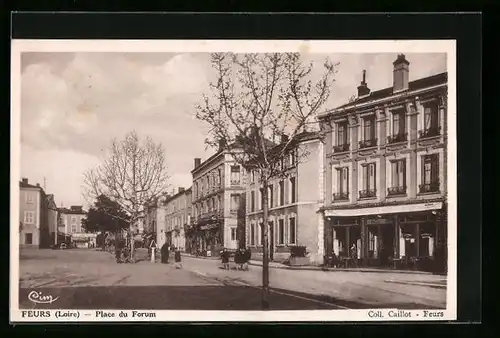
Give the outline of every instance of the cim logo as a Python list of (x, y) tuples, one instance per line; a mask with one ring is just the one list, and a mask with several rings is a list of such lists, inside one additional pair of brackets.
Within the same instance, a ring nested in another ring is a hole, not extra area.
[(39, 304), (50, 304), (56, 301), (59, 297), (55, 297), (55, 298), (51, 295), (43, 295), (42, 292), (32, 291), (28, 294), (28, 298), (31, 302)]

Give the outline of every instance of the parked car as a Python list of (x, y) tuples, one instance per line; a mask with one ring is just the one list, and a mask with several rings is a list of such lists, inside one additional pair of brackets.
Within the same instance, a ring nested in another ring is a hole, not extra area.
[(64, 243), (61, 243), (60, 248), (61, 249), (66, 249), (67, 247), (68, 246)]

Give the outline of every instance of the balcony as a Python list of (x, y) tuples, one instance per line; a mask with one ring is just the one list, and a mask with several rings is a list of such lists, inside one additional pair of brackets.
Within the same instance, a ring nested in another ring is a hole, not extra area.
[(376, 197), (376, 189), (366, 189), (368, 190), (363, 190), (359, 191), (359, 195), (361, 199), (366, 198), (372, 198)]
[(419, 138), (426, 138), (438, 136), (440, 135), (441, 127), (439, 126), (437, 127), (432, 127), (424, 129), (419, 131)]
[(419, 187), (419, 192), (422, 193), (430, 193), (439, 192), (439, 190), (440, 186), (439, 181), (435, 181), (428, 184), (420, 184)]
[(388, 196), (403, 195), (405, 195), (407, 190), (406, 186), (397, 186), (395, 187), (391, 187), (387, 189), (387, 192)]
[(359, 143), (359, 148), (363, 149), (364, 148), (375, 147), (377, 144), (377, 140), (375, 137), (374, 139), (370, 139), (361, 141)]
[(348, 143), (344, 143), (344, 144), (333, 146), (333, 149), (334, 153), (344, 152), (349, 151), (350, 147), (350, 144)]
[(407, 133), (401, 133), (393, 135), (392, 135), (388, 137), (388, 140), (387, 140), (389, 144), (401, 142), (406, 142), (407, 140)]
[(338, 193), (334, 193), (333, 196), (333, 200), (336, 201), (345, 201), (349, 200), (349, 193), (347, 192), (340, 192)]

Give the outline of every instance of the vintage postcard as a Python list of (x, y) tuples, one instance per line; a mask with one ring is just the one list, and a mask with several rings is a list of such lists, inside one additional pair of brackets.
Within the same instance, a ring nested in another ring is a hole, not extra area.
[(153, 321), (157, 322), (268, 321), (431, 321), (456, 319), (457, 294), (456, 79), (456, 46), (453, 40), (356, 41), (94, 40), (12, 40), (11, 181), (11, 225), (10, 322), (86, 322)]

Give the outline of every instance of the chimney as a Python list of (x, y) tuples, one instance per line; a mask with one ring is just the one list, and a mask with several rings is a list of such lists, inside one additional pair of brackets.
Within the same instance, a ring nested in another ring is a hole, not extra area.
[(370, 94), (370, 90), (367, 85), (366, 80), (366, 70), (363, 70), (363, 75), (361, 83), (357, 88), (358, 90), (358, 97), (360, 97), (365, 96)]
[(408, 90), (409, 75), (409, 63), (406, 59), (404, 54), (399, 54), (396, 59), (393, 63), (394, 68), (393, 71), (393, 92), (402, 91), (402, 90)]
[(35, 184), (37, 185), (35, 186), (40, 187), (40, 184), (38, 183)]
[(22, 183), (27, 184), (28, 184), (28, 179), (26, 178), (22, 178)]
[(288, 142), (289, 138), (288, 135), (284, 134), (282, 135), (281, 136), (281, 143), (285, 143)]
[(195, 158), (194, 161), (194, 166), (195, 170), (199, 165), (200, 167), (201, 162), (201, 158)]
[(185, 191), (185, 188), (183, 187), (179, 187), (178, 190), (179, 194), (180, 193)]
[(219, 140), (218, 143), (218, 151), (220, 151), (224, 150), (224, 149), (226, 145), (226, 143), (225, 138), (224, 140), (223, 138)]

